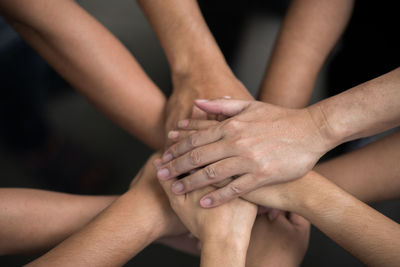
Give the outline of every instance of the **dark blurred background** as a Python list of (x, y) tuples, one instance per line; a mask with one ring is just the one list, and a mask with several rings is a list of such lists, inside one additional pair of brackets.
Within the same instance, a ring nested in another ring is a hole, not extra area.
[[(132, 178), (151, 153), (149, 149), (107, 119), (56, 75), (41, 59), (16, 33), (0, 19), (0, 187), (23, 187), (38, 188), (75, 193), (100, 194), (119, 194), (125, 191)], [(355, 12), (347, 31), (320, 74), (313, 97), (313, 102), (394, 69), (400, 62), (395, 29), (399, 24), (390, 1), (383, 1), (378, 5), (370, 1), (357, 1)], [(234, 72), (250, 91), (255, 95), (263, 74), (288, 1), (204, 1), (199, 2), (208, 23)], [(121, 0), (108, 1), (102, 0), (83, 0), (78, 2), (116, 35), (134, 55), (149, 75), (166, 94), (170, 94), (171, 86), (167, 61), (152, 30), (135, 1)], [(362, 264), (314, 228), (311, 234), (310, 246), (302, 266), (362, 266)], [(159, 245), (151, 245), (126, 265), (129, 266), (199, 266), (199, 259)], [(400, 202), (394, 201), (374, 206), (393, 219), (400, 219)], [(36, 257), (16, 256), (0, 257), (0, 266), (19, 266)], [(360, 144), (354, 143), (339, 147), (328, 156), (334, 156)]]

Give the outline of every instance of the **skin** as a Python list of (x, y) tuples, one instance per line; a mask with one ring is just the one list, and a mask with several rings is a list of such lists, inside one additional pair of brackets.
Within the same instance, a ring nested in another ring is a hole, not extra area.
[[(193, 0), (139, 0), (138, 2), (153, 28), (165, 52), (171, 71), (173, 86), (173, 91), (167, 103), (165, 129), (168, 132), (176, 127), (178, 121), (191, 116), (193, 105), (193, 101), (198, 98), (217, 98), (229, 95), (230, 96), (238, 99), (249, 100), (253, 99), (241, 82), (236, 78), (228, 66), (220, 50), (206, 24), (198, 6), (197, 1)], [(204, 117), (207, 113), (200, 112)]]
[(300, 266), (302, 260), (307, 249), (308, 245), (310, 226), (309, 222), (302, 217), (293, 213), (288, 214), (280, 213), (276, 219), (272, 221), (268, 219), (267, 214), (259, 215), (257, 218), (253, 227), (250, 244), (247, 253), (246, 266), (253, 267), (275, 266), (280, 267)]
[(252, 200), (259, 204), (265, 205), (298, 213), (306, 218), (328, 236), (363, 262), (369, 266), (397, 266), (400, 262), (400, 258), (398, 255), (398, 249), (400, 234), (400, 227), (398, 224), (365, 204), (341, 189), (322, 176), (314, 172), (311, 172), (302, 178), (292, 182), (261, 188), (256, 191), (251, 193)]
[(182, 180), (183, 190), (176, 190), (175, 193), (183, 193), (237, 175), (241, 176), (226, 186), (203, 197), (201, 203), (203, 207), (214, 207), (265, 185), (286, 182), (300, 177), (310, 170), (321, 156), (334, 147), (346, 141), (375, 134), (394, 127), (400, 124), (399, 104), (400, 100), (400, 68), (308, 107), (298, 110), (283, 108), (259, 102), (238, 101), (225, 99), (209, 101), (196, 101), (196, 105), (203, 110), (215, 114), (222, 114), (232, 118), (192, 134), (170, 147), (163, 156), (164, 164), (158, 172), (159, 179), (168, 179), (206, 165), (209, 165)]
[(82, 196), (30, 189), (0, 189), (0, 201), (1, 205), (0, 210), (0, 255), (23, 254), (41, 252), (45, 251), (53, 247), (73, 233), (77, 231), (86, 224), (94, 217), (114, 201), (118, 197), (112, 196)]
[(292, 108), (302, 108), (308, 105), (317, 77), (326, 59), (343, 32), (350, 18), (353, 9), (354, 1), (344, 0), (326, 1), (312, 0), (292, 0), (286, 14), (272, 53), (264, 79), (261, 86), (258, 98), (261, 101), (276, 105)]
[[(171, 208), (165, 194), (158, 183), (155, 174), (154, 169), (149, 160), (133, 181), (131, 189), (116, 200), (106, 209), (95, 218), (90, 223), (44, 255), (26, 266), (47, 266), (56, 264), (66, 266), (78, 266), (84, 264), (86, 266), (121, 266), (149, 244), (159, 238), (171, 235), (179, 235), (186, 232), (185, 228), (181, 223)], [(82, 250), (83, 245), (86, 249)]]
[[(163, 110), (166, 100), (163, 94), (144, 72), (126, 48), (104, 27), (76, 3), (69, 0), (50, 1), (46, 0), (31, 1), (25, 0), (0, 0), (0, 11), (10, 24), (50, 65), (75, 88), (84, 95), (98, 108), (119, 125), (151, 147), (157, 149), (162, 147), (165, 134), (162, 126), (163, 118)], [(152, 103), (152, 109), (148, 109), (148, 103)]]
[[(176, 195), (170, 192), (170, 187), (174, 180), (165, 181), (160, 180), (161, 185), (167, 194), (172, 208), (184, 224), (202, 243), (201, 266), (221, 266), (221, 264), (228, 266), (245, 266), (246, 258), (246, 253), (250, 239), (251, 231), (257, 212), (257, 206), (241, 199), (237, 199), (225, 205), (209, 210), (202, 209), (198, 203), (199, 199), (203, 194), (213, 190), (211, 186), (190, 193), (185, 195)], [(155, 161), (156, 167), (161, 161)]]

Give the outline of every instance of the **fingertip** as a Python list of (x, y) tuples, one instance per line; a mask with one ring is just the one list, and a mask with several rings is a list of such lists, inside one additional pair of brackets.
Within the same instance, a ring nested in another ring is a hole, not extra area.
[(200, 205), (204, 208), (208, 208), (212, 207), (213, 203), (213, 201), (211, 197), (207, 196), (203, 197), (200, 201)]
[(153, 163), (154, 167), (158, 170), (161, 166), (162, 164), (162, 160), (159, 158), (158, 158), (154, 160)]
[(179, 132), (177, 131), (171, 130), (173, 131), (169, 131), (168, 134), (168, 139), (174, 140), (179, 136)]
[(168, 152), (166, 152), (162, 157), (162, 162), (163, 164), (167, 163), (173, 159), (173, 157), (172, 153)]
[(166, 168), (161, 168), (163, 169), (159, 169), (157, 172), (157, 176), (160, 180), (164, 181), (168, 180), (170, 173), (170, 171)]
[(187, 119), (182, 120), (178, 121), (177, 125), (179, 129), (180, 128), (184, 128), (183, 129), (187, 127), (189, 124), (189, 120)]

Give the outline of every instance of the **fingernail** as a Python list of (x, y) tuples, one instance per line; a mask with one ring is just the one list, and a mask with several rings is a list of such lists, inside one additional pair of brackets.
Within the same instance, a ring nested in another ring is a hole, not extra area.
[(194, 101), (197, 101), (195, 102), (202, 103), (207, 102), (210, 100), (204, 99), (198, 99)]
[(181, 193), (184, 189), (184, 185), (180, 182), (176, 182), (178, 183), (173, 184), (172, 189), (173, 192), (176, 193)]
[(169, 131), (168, 136), (169, 139), (174, 139), (178, 137), (179, 136), (179, 132), (177, 131)]
[(231, 99), (231, 96), (225, 96), (222, 98), (227, 99)]
[(159, 159), (155, 159), (153, 162), (154, 167), (155, 166), (157, 170), (161, 167), (162, 163), (162, 160), (158, 158)]
[(178, 127), (180, 128), (184, 128), (188, 126), (189, 124), (189, 120), (187, 119), (185, 119), (178, 122)]
[(160, 169), (157, 173), (158, 178), (162, 180), (166, 180), (169, 177), (170, 173), (168, 169), (166, 168), (162, 168), (164, 169)]
[(212, 203), (212, 199), (209, 197), (205, 197), (207, 198), (202, 199), (200, 202), (203, 207), (207, 207), (211, 205)]
[(173, 158), (172, 154), (168, 152), (167, 154), (163, 155), (162, 159), (163, 163), (166, 163), (172, 160)]

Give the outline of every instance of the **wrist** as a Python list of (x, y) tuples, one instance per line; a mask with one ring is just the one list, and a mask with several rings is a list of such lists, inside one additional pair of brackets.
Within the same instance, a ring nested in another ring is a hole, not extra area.
[(137, 188), (133, 187), (126, 192), (122, 197), (124, 198), (129, 207), (133, 207), (133, 210), (128, 209), (126, 210), (132, 213), (135, 213), (135, 217), (140, 218), (140, 226), (136, 221), (135, 225), (138, 225), (138, 227), (142, 228), (141, 231), (146, 235), (148, 240), (154, 241), (166, 235), (170, 232), (170, 221), (168, 218), (169, 215), (167, 211), (152, 197), (153, 193), (142, 190), (138, 190)]
[(245, 241), (241, 239), (233, 238), (222, 239), (222, 238), (213, 237), (205, 240), (202, 245), (201, 258), (201, 266), (221, 266), (222, 263), (225, 267), (232, 266), (245, 266), (246, 258), (246, 254), (248, 246), (249, 240)]
[(307, 107), (306, 109), (309, 113), (312, 119), (320, 137), (321, 137), (321, 141), (319, 145), (321, 149), (324, 153), (330, 150), (343, 142), (343, 133), (336, 128), (329, 115), (329, 110), (326, 109), (325, 102), (320, 102)]

